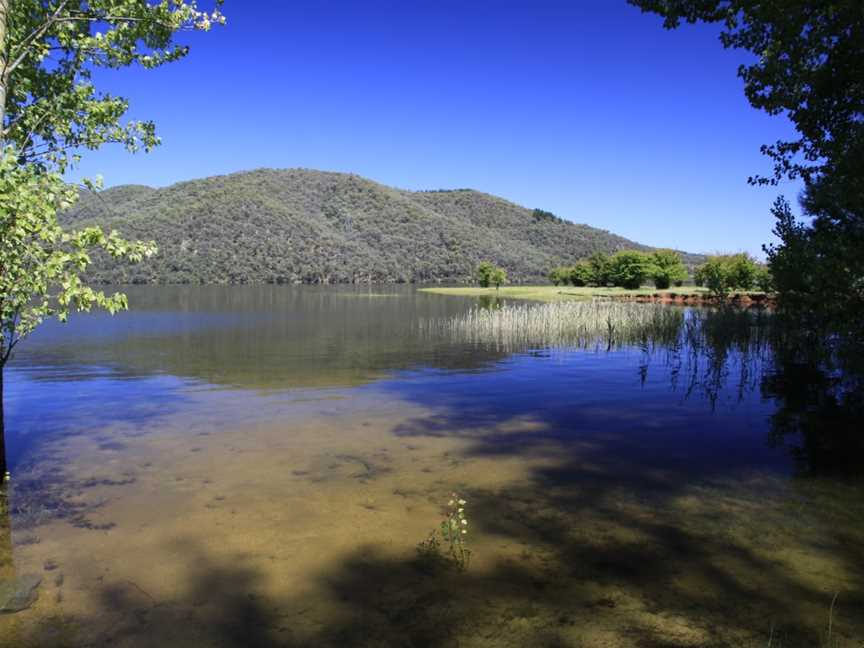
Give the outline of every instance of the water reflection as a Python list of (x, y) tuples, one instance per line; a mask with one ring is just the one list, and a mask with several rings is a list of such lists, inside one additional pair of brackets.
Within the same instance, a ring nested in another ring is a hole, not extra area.
[[(850, 375), (811, 350), (778, 354), (788, 330), (766, 312), (669, 310), (677, 326), (624, 344), (506, 350), (427, 336), (419, 322), (462, 314), (474, 303), (406, 292), (364, 293), (276, 288), (181, 290), (136, 296), (138, 310), (118, 320), (83, 318), (71, 328), (48, 330), (18, 357), (10, 386), (12, 426), (33, 442), (18, 446), (11, 504), (11, 535), (0, 521), (0, 557), (16, 575), (40, 574), (39, 598), (27, 610), (0, 617), (0, 645), (321, 646), (387, 645), (574, 646), (766, 645), (809, 646), (824, 640), (824, 621), (836, 592), (834, 638), (854, 643), (864, 637), (864, 498), (857, 482), (837, 479), (855, 444), (824, 442), (820, 414), (861, 412)], [(452, 489), (468, 495), (474, 557), (469, 572), (430, 571), (417, 562), (415, 548), (437, 521)]]
[(432, 344), (417, 335), (417, 322), (425, 318), (441, 318), (460, 312), (469, 306), (464, 301), (442, 299), (403, 287), (337, 288), (270, 286), (228, 287), (198, 287), (170, 286), (157, 288), (131, 287), (127, 291), (134, 310), (117, 316), (93, 315), (75, 318), (66, 326), (50, 324), (22, 346), (14, 368), (28, 372), (36, 379), (68, 379), (68, 368), (75, 367), (82, 378), (89, 372), (109, 366), (121, 376), (168, 374), (216, 385), (254, 389), (287, 389), (360, 385), (379, 378), (389, 371), (420, 365), (460, 368), (478, 367), (503, 356), (499, 353), (465, 353), (462, 348)]

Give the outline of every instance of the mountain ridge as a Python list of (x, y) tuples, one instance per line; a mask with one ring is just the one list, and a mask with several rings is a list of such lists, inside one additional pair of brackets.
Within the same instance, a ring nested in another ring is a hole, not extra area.
[[(538, 280), (553, 266), (573, 263), (595, 251), (613, 253), (622, 249), (653, 249), (602, 229), (565, 220), (543, 210), (526, 208), (506, 199), (472, 189), (414, 191), (390, 187), (353, 174), (305, 169), (263, 169), (185, 181), (161, 188), (125, 184), (96, 193), (82, 190), (77, 204), (60, 218), (64, 225), (76, 227), (97, 224), (116, 230), (126, 237), (157, 241), (161, 254), (134, 266), (114, 263), (103, 255), (96, 256), (88, 278), (102, 283), (373, 283), (434, 282), (465, 283), (481, 259), (504, 267), (514, 282)], [(683, 253), (688, 264), (698, 263), (702, 256)]]

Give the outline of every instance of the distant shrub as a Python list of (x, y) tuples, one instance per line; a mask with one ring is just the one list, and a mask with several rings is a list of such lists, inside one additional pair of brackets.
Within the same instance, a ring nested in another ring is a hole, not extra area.
[(572, 285), (579, 287), (588, 285), (592, 280), (592, 269), (590, 263), (583, 260), (578, 262), (570, 269), (569, 280)]
[(549, 280), (556, 286), (570, 282), (571, 268), (564, 266), (560, 266), (552, 269), (548, 274)]
[(498, 289), (502, 285), (507, 282), (507, 276), (505, 271), (501, 268), (496, 268), (493, 273), (491, 277), (491, 283)]
[(679, 287), (688, 276), (687, 270), (682, 261), (680, 254), (672, 250), (657, 250), (650, 255), (651, 270), (650, 275), (653, 280), (657, 289), (668, 289), (672, 283)]
[(539, 222), (545, 221), (558, 223), (564, 221), (551, 212), (536, 208), (532, 211), (532, 214), (534, 221)]
[(757, 267), (755, 278), (755, 286), (761, 291), (767, 293), (773, 292), (775, 289), (774, 280), (769, 268), (765, 265), (760, 264)]
[(648, 254), (633, 250), (625, 250), (617, 253), (609, 259), (611, 280), (615, 285), (630, 289), (638, 289), (651, 274), (653, 269), (651, 258)]
[(588, 284), (600, 287), (608, 285), (611, 281), (611, 264), (609, 255), (602, 252), (595, 252), (588, 258), (587, 262), (590, 269), (590, 275)]
[(760, 265), (749, 255), (745, 253), (710, 256), (707, 261), (697, 268), (694, 277), (696, 284), (707, 287), (712, 294), (718, 297), (724, 297), (734, 290), (751, 290), (755, 284), (760, 271)]
[(478, 282), (481, 287), (489, 287), (494, 285), (496, 289), (506, 282), (507, 278), (506, 272), (502, 269), (487, 261), (482, 261), (478, 266), (475, 273)]

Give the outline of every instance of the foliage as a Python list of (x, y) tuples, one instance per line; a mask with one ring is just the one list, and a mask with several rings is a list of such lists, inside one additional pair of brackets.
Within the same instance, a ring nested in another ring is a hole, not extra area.
[(64, 231), (57, 217), (58, 210), (67, 210), (76, 200), (78, 192), (63, 183), (61, 174), (77, 161), (80, 149), (95, 149), (107, 143), (121, 143), (132, 151), (154, 147), (158, 142), (152, 122), (119, 123), (129, 106), (126, 100), (98, 92), (92, 78), (97, 68), (120, 68), (136, 64), (150, 69), (185, 57), (188, 48), (173, 42), (175, 32), (185, 29), (209, 29), (212, 23), (224, 21), (218, 9), (202, 13), (193, 1), (167, 0), (154, 4), (138, 0), (69, 1), (57, 3), (25, 0), (0, 4), (0, 141), (3, 145), (0, 161), (0, 306), (0, 366), (7, 361), (13, 348), (45, 318), (54, 315), (64, 321), (70, 311), (101, 307), (114, 312), (127, 306), (123, 294), (106, 295), (84, 285), (81, 276), (91, 262), (89, 250), (102, 249), (109, 257), (139, 261), (155, 252), (154, 244), (128, 243), (113, 231), (108, 234), (94, 225), (71, 232)]
[(611, 257), (601, 252), (596, 252), (587, 259), (583, 259), (570, 267), (557, 267), (548, 274), (555, 284), (563, 283), (566, 276), (575, 287), (590, 285), (597, 287), (604, 287), (610, 284), (630, 289), (638, 289), (648, 277), (653, 278), (658, 288), (668, 288), (672, 281), (679, 285), (689, 276), (680, 253), (672, 250), (657, 250), (651, 253), (631, 249), (618, 251)]
[(715, 297), (726, 297), (731, 290), (751, 290), (760, 272), (760, 265), (746, 253), (737, 254), (721, 255), (712, 256), (703, 264), (698, 267), (694, 275), (697, 285), (703, 285), (708, 288)]
[(772, 274), (770, 270), (766, 265), (758, 264), (756, 268), (754, 279), (754, 284), (758, 290), (766, 293), (770, 293), (774, 291), (774, 283)]
[(613, 284), (629, 289), (639, 288), (642, 284), (652, 273), (651, 256), (639, 251), (631, 250), (619, 251), (609, 259), (609, 275)]
[(89, 310), (94, 307), (101, 307), (113, 313), (126, 307), (126, 297), (119, 293), (108, 295), (84, 285), (79, 275), (90, 262), (89, 250), (100, 248), (112, 257), (138, 261), (155, 252), (152, 244), (130, 243), (122, 239), (114, 232), (107, 234), (99, 227), (88, 227), (72, 232), (65, 232), (57, 222), (56, 213), (74, 203), (77, 191), (65, 184), (59, 174), (39, 172), (30, 165), (20, 165), (14, 151), (10, 146), (0, 158), (0, 265), (3, 269), (0, 279), (0, 365), (4, 364), (19, 341), (31, 332), (45, 317), (56, 316), (64, 322), (71, 310)]
[[(468, 568), (472, 552), (467, 546), (468, 520), (465, 511), (467, 502), (454, 492), (448, 504), (446, 516), (437, 530), (433, 530), (425, 540), (419, 544), (417, 548), (419, 557), (430, 564), (445, 558), (459, 569), (464, 571)], [(442, 544), (446, 545), (446, 554), (442, 549)]]
[(571, 268), (564, 266), (558, 266), (549, 271), (548, 277), (551, 282), (556, 286), (570, 282)]
[[(90, 223), (74, 231), (65, 231), (56, 214), (74, 204), (78, 193), (64, 184), (61, 175), (79, 160), (79, 152), (111, 143), (123, 144), (129, 151), (148, 150), (159, 143), (153, 123), (136, 121), (121, 123), (129, 105), (126, 100), (96, 90), (93, 74), (100, 68), (118, 69), (133, 65), (151, 69), (184, 57), (189, 48), (174, 42), (174, 33), (186, 29), (208, 30), (214, 22), (223, 22), (217, 0), (213, 12), (200, 12), (194, 0), (164, 0), (154, 3), (143, 0), (0, 0), (0, 270), (0, 388), (3, 368), (17, 344), (48, 316), (65, 320), (70, 311), (102, 307), (113, 313), (128, 306), (124, 294), (109, 295), (86, 286), (81, 277), (91, 263), (91, 251), (100, 250), (109, 258), (137, 261), (154, 254), (154, 244), (129, 242)], [(0, 389), (0, 484), (6, 469), (2, 393)], [(90, 189), (98, 188), (99, 182), (84, 181)]]
[(629, 0), (633, 4), (664, 16), (666, 28), (676, 28), (681, 21), (722, 23), (721, 41), (724, 47), (744, 49), (755, 56), (738, 70), (751, 105), (772, 115), (786, 114), (797, 130), (797, 139), (765, 145), (761, 150), (774, 161), (772, 177), (751, 177), (751, 183), (776, 185), (782, 178), (803, 179), (805, 188), (800, 202), (808, 224), (795, 223), (784, 200), (779, 199), (774, 207), (780, 244), (766, 247), (780, 301), (800, 311), (819, 312), (826, 320), (851, 323), (864, 306), (864, 169), (864, 87), (861, 63), (864, 58), (864, 14), (860, 0), (829, 2), (718, 0)]
[(817, 259), (812, 248), (809, 244), (809, 233), (807, 228), (796, 220), (787, 201), (782, 197), (777, 197), (772, 210), (776, 220), (774, 234), (784, 243), (780, 246), (772, 245), (766, 247), (767, 260), (777, 287), (782, 293), (785, 299), (798, 301), (804, 299), (814, 287)]
[(490, 287), (492, 284), (492, 276), (496, 269), (495, 265), (488, 261), (481, 261), (478, 265), (475, 271), (475, 275), (477, 282), (481, 287), (486, 288)]
[(533, 219), (538, 222), (544, 221), (553, 222), (564, 222), (563, 220), (552, 213), (541, 209), (534, 209), (532, 213)]
[[(89, 275), (93, 280), (109, 283), (262, 283), (473, 282), (476, 265), (484, 259), (507, 269), (511, 282), (520, 283), (547, 277), (549, 268), (572, 264), (596, 251), (611, 253), (621, 249), (640, 249), (639, 245), (600, 229), (568, 222), (533, 221), (530, 210), (491, 195), (473, 191), (414, 192), (392, 189), (354, 175), (306, 170), (261, 170), (181, 183), (160, 189), (137, 186), (114, 187), (97, 195), (84, 191), (77, 206), (62, 217), (65, 224), (103, 224), (119, 229), (129, 236), (155, 240), (163, 253), (129, 269), (95, 257), (95, 270)], [(702, 256), (685, 257), (688, 263), (701, 263)]]
[(467, 546), (468, 522), (465, 512), (466, 500), (460, 498), (456, 492), (451, 494), (451, 499), (448, 503), (448, 509), (446, 517), (440, 526), (441, 535), (448, 547), (448, 552), (451, 558), (460, 569), (467, 569), (470, 562), (471, 551)]
[(570, 268), (569, 279), (570, 282), (573, 286), (578, 287), (585, 286), (591, 283), (593, 275), (592, 268), (589, 262), (584, 260), (580, 260), (575, 265)]
[(484, 288), (492, 286), (499, 288), (502, 284), (506, 282), (506, 272), (501, 268), (487, 261), (482, 261), (478, 266), (475, 273), (479, 285)]
[(501, 268), (496, 268), (493, 272), (490, 278), (491, 283), (498, 289), (502, 285), (507, 282), (507, 276), (505, 271)]
[(840, 238), (836, 232), (817, 225), (808, 226), (796, 220), (786, 200), (781, 197), (775, 201), (772, 211), (776, 219), (774, 233), (780, 241), (781, 245), (768, 245), (764, 248), (775, 288), (785, 306), (797, 312), (819, 313), (820, 317), (830, 321), (843, 322), (857, 328), (857, 314), (864, 311), (864, 256), (860, 252), (864, 247), (864, 236), (850, 229)]
[(612, 280), (612, 269), (609, 255), (601, 251), (597, 251), (588, 258), (588, 264), (590, 269), (589, 284), (600, 287), (608, 285)]
[(107, 143), (120, 143), (130, 150), (149, 149), (159, 143), (153, 122), (132, 121), (121, 125), (121, 120), (128, 108), (127, 100), (98, 91), (93, 80), (95, 71), (100, 68), (115, 69), (135, 65), (150, 69), (181, 59), (188, 53), (188, 47), (174, 42), (175, 32), (190, 29), (208, 30), (212, 24), (225, 22), (219, 10), (220, 0), (212, 12), (200, 11), (193, 0), (163, 0), (153, 3), (142, 0), (115, 0), (47, 2), (43, 0), (17, 0), (9, 3), (6, 16), (0, 15), (0, 36), (5, 26), (5, 39), (0, 37), (0, 62), (4, 71), (0, 79), (0, 113), (5, 143), (14, 145), (21, 164), (33, 164), (39, 168), (63, 171), (78, 159), (78, 150), (95, 149)]
[(650, 258), (651, 270), (650, 275), (658, 289), (668, 289), (673, 283), (679, 285), (688, 278), (687, 270), (679, 253), (672, 250), (657, 250), (652, 253)]
[(786, 114), (798, 130), (799, 139), (763, 146), (763, 150), (775, 163), (773, 178), (753, 178), (757, 183), (775, 183), (784, 177), (802, 177), (810, 184), (821, 178), (830, 182), (849, 165), (860, 161), (864, 135), (864, 123), (861, 119), (864, 108), (864, 86), (861, 82), (861, 62), (864, 58), (864, 13), (859, 0), (844, 0), (828, 3), (803, 3), (797, 0), (774, 0), (756, 3), (745, 0), (628, 0), (643, 9), (663, 15), (666, 28), (676, 28), (681, 21), (719, 23), (724, 26), (719, 38), (725, 48), (743, 49), (759, 56), (753, 62), (739, 66), (738, 75), (744, 81), (745, 93), (751, 105), (772, 115)]

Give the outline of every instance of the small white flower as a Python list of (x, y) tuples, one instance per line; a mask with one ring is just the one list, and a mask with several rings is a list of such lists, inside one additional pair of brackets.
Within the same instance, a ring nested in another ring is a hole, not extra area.
[(467, 502), (465, 500), (461, 499), (457, 502), (461, 505), (464, 506)]
[(462, 534), (467, 534), (467, 530), (465, 529), (463, 529), (462, 532)]
[(462, 519), (461, 522), (463, 525), (467, 525), (468, 523), (469, 522), (465, 519)]

